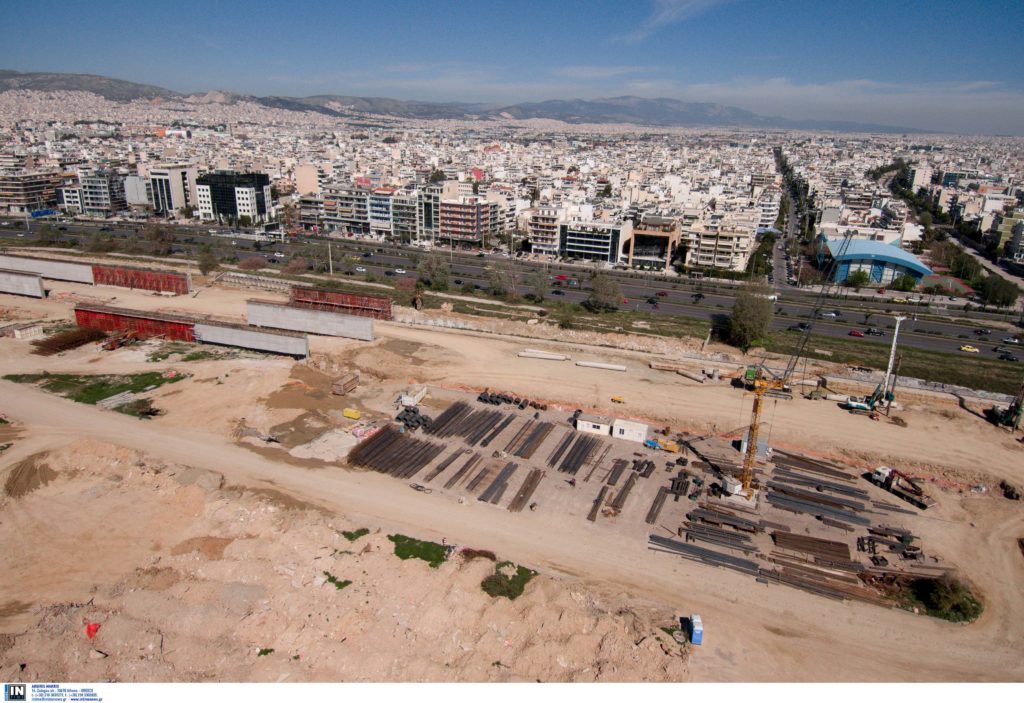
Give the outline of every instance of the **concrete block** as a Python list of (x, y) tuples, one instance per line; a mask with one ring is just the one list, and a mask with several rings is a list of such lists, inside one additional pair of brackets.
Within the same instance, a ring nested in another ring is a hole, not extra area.
[(92, 265), (75, 262), (33, 258), (0, 254), (0, 269), (22, 272), (35, 273), (46, 279), (59, 280), (91, 284), (94, 283)]
[(0, 293), (5, 293), (40, 298), (46, 297), (42, 278), (37, 274), (18, 271), (0, 270)]
[(195, 337), (198, 342), (223, 345), (302, 357), (308, 356), (308, 338), (304, 335), (284, 334), (261, 330), (205, 323), (197, 323), (194, 328)]
[(327, 311), (296, 307), (261, 301), (249, 300), (247, 304), (247, 318), (250, 325), (303, 332), (321, 335), (342, 337), (370, 341), (374, 340), (373, 327), (373, 319), (348, 315)]

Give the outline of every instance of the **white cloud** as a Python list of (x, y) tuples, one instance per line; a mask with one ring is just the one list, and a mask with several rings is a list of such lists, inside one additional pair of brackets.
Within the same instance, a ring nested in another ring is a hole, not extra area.
[(550, 72), (554, 75), (567, 78), (582, 80), (596, 80), (605, 79), (653, 71), (652, 67), (638, 66), (610, 66), (588, 65), (579, 65), (575, 66), (566, 66), (554, 69)]
[(734, 0), (654, 0), (654, 13), (636, 29), (618, 39), (626, 43), (638, 43), (663, 27), (684, 21), (705, 13), (719, 6)]

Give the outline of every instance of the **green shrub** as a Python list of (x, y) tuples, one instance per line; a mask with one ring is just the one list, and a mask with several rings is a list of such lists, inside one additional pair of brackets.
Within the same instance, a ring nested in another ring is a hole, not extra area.
[[(481, 583), (481, 588), (489, 595), (493, 597), (505, 597), (512, 601), (523, 594), (526, 584), (538, 573), (525, 567), (519, 566), (507, 561), (495, 565), (495, 573), (485, 578)], [(504, 572), (511, 567), (515, 568), (515, 574), (510, 577)]]
[(448, 552), (446, 547), (437, 543), (415, 539), (404, 535), (388, 535), (388, 539), (394, 543), (395, 555), (404, 560), (415, 558), (424, 560), (433, 568), (437, 568), (446, 560)]
[(353, 583), (351, 580), (340, 580), (326, 570), (322, 572), (326, 578), (327, 582), (333, 584), (337, 590), (342, 590)]
[(353, 542), (363, 536), (369, 534), (370, 530), (367, 528), (360, 528), (353, 531), (342, 531), (341, 533), (348, 541)]
[(984, 610), (983, 606), (966, 585), (948, 575), (941, 578), (924, 578), (914, 581), (909, 588), (912, 599), (924, 607), (928, 615), (954, 622), (970, 622), (976, 620)]

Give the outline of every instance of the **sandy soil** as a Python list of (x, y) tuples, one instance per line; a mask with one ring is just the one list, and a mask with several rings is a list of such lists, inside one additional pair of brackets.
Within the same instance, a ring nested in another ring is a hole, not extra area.
[[(8, 559), (1, 583), (4, 639), (0, 651), (0, 669), (5, 677), (33, 680), (326, 681), (513, 681), (680, 680), (686, 676), (684, 649), (658, 628), (673, 623), (673, 611), (618, 593), (590, 589), (541, 576), (516, 601), (490, 598), (480, 588), (480, 581), (495, 570), (492, 561), (465, 561), (457, 555), (436, 570), (419, 560), (399, 561), (385, 534), (378, 530), (351, 543), (339, 533), (359, 527), (332, 514), (233, 488), (217, 489), (221, 475), (167, 464), (139, 452), (84, 439), (20, 463), (45, 469), (50, 480), (3, 499), (2, 539)], [(325, 573), (353, 583), (342, 591), (327, 582)], [(94, 640), (85, 637), (85, 621), (101, 624)]]
[[(322, 507), (340, 522), (488, 548), (551, 577), (559, 588), (631, 594), (667, 616), (700, 611), (706, 624), (705, 646), (692, 651), (686, 672), (691, 681), (832, 680), (1023, 680), (1024, 620), (1024, 563), (1015, 541), (1024, 535), (1024, 506), (993, 495), (962, 492), (979, 480), (991, 486), (1003, 477), (1024, 484), (1024, 446), (972, 415), (906, 399), (906, 428), (849, 415), (830, 403), (798, 400), (767, 406), (771, 444), (835, 456), (866, 467), (885, 462), (937, 477), (930, 491), (940, 502), (920, 519), (922, 541), (964, 572), (981, 593), (987, 608), (980, 621), (967, 627), (857, 603), (836, 603), (649, 552), (633, 531), (616, 532), (556, 513), (516, 514), (411, 491), (392, 479), (292, 457), (235, 435), (240, 417), (263, 432), (276, 428), (310, 444), (332, 428), (338, 408), (349, 405), (390, 413), (397, 390), (414, 381), (447, 387), (504, 389), (565, 405), (625, 414), (677, 429), (727, 431), (749, 423), (749, 398), (725, 385), (697, 385), (676, 375), (647, 369), (650, 354), (405, 327), (378, 323), (379, 341), (369, 344), (315, 337), (312, 367), (235, 360), (172, 365), (195, 374), (193, 379), (159, 389), (168, 415), (147, 423), (62, 400), (28, 387), (0, 382), (0, 411), (24, 424), (24, 436), (0, 458), (0, 472), (38, 452), (60, 450), (81, 437), (152, 455), (146, 461), (195, 466), (222, 474), (229, 484), (266, 489)], [(162, 368), (166, 366), (86, 349), (48, 360), (25, 356), (26, 343), (0, 339), (0, 368), (22, 370), (49, 368), (90, 372)], [(243, 530), (229, 521), (193, 529), (186, 525), (147, 554), (136, 553), (124, 569), (149, 568), (145, 558), (181, 559), (164, 553), (186, 539), (209, 536), (240, 538)], [(566, 351), (575, 358), (624, 363), (628, 374), (515, 357), (524, 346)], [(85, 601), (88, 594), (56, 593), (41, 575), (37, 592), (12, 582), (0, 598), (7, 603)], [(331, 399), (319, 383), (340, 370), (360, 370), (364, 382), (353, 398)], [(217, 668), (217, 679), (258, 678), (247, 659)], [(208, 310), (221, 316), (248, 295), (228, 290)], [(625, 675), (670, 680), (679, 670), (652, 665)], [(17, 500), (37, 500), (64, 485), (64, 474)], [(169, 522), (206, 519), (204, 492), (192, 514), (180, 509)], [(291, 643), (280, 647), (248, 639), (240, 652), (264, 645), (292, 656)], [(468, 666), (450, 678), (485, 680), (479, 669)], [(409, 679), (434, 677), (433, 664), (421, 663)], [(374, 669), (374, 677), (403, 678), (398, 669)], [(342, 669), (326, 667), (306, 678), (331, 677)], [(610, 395), (625, 396), (625, 406), (610, 406)], [(423, 587), (419, 579), (407, 579), (412, 593)], [(174, 668), (176, 676), (199, 676), (192, 670)], [(16, 605), (8, 618), (29, 616)], [(232, 558), (234, 543), (224, 547), (224, 559)], [(434, 646), (450, 634), (432, 634)], [(5, 510), (0, 529), (9, 537)], [(463, 578), (453, 565), (450, 580)]]

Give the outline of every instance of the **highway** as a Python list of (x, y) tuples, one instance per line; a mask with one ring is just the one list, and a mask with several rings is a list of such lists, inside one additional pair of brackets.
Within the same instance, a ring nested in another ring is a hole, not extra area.
[[(863, 300), (840, 295), (824, 312), (835, 315), (814, 322), (814, 334), (855, 339), (848, 333), (873, 327), (883, 330), (884, 337), (864, 336), (863, 342), (887, 342), (891, 339), (892, 315), (898, 313), (908, 317), (901, 327), (901, 346), (998, 359), (997, 345), (1024, 359), (1024, 347), (1001, 342), (1006, 337), (1022, 335), (1019, 329), (1009, 332), (991, 327), (992, 315), (978, 316), (977, 324), (965, 325), (939, 319), (912, 319), (915, 314), (931, 318), (935, 315), (920, 306), (897, 304), (888, 299)], [(630, 272), (610, 271), (606, 274), (618, 280), (623, 298), (619, 309), (723, 322), (733, 305), (737, 284), (644, 276)], [(544, 294), (547, 299), (578, 303), (586, 301), (588, 268), (571, 264), (529, 262), (501, 256), (483, 256), (437, 249), (450, 262), (449, 284), (453, 290), (468, 284), (487, 290), (490, 267), (514, 274), (514, 287), (519, 296), (532, 291), (524, 282), (529, 271), (541, 266), (554, 285), (559, 275), (578, 280), (582, 287), (554, 286)], [(209, 235), (208, 228), (176, 227), (172, 256), (194, 258), (200, 245), (207, 244), (235, 250), (238, 259), (260, 255), (270, 267), (279, 266), (292, 256), (314, 251), (326, 262), (327, 239), (308, 239), (260, 244), (248, 239)], [(330, 240), (335, 273), (361, 275), (356, 266), (383, 279), (398, 268), (414, 273), (417, 259), (427, 255), (423, 250), (396, 247), (360, 240)], [(785, 269), (780, 248), (776, 247), (775, 291), (779, 297), (772, 329), (781, 330), (809, 320), (817, 293), (779, 283)], [(96, 233), (100, 226), (71, 223), (58, 225), (57, 235), (65, 242), (81, 242)], [(37, 238), (37, 224), (27, 231), (24, 221), (10, 221), (7, 227), (0, 225), (0, 239), (16, 239), (21, 246)], [(137, 236), (136, 227), (108, 226), (107, 234), (118, 240)], [(960, 345), (971, 344), (979, 349), (978, 355), (959, 351)], [(976, 329), (992, 329), (991, 334), (975, 334)], [(786, 230), (791, 230), (796, 218), (791, 218)], [(958, 316), (974, 316), (959, 309)]]

